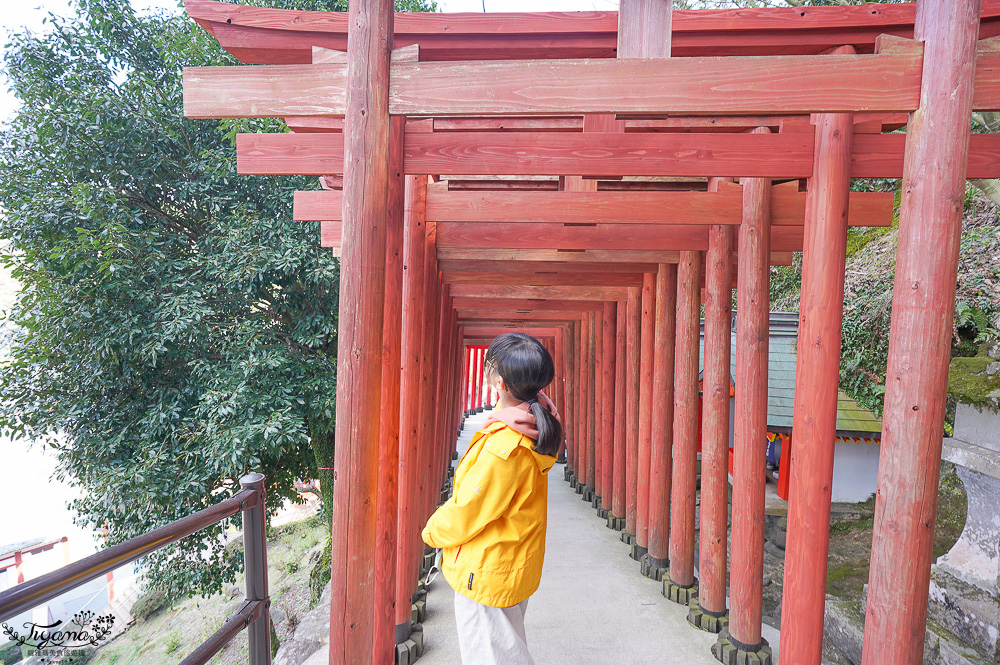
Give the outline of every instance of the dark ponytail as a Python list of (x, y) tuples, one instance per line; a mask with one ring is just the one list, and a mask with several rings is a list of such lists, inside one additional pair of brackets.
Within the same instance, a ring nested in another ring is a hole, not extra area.
[(516, 400), (528, 403), (530, 411), (535, 418), (539, 433), (534, 449), (540, 454), (554, 456), (558, 454), (563, 442), (562, 426), (546, 406), (538, 401), (538, 392), (551, 383), (555, 376), (554, 363), (549, 353), (537, 339), (522, 333), (509, 333), (497, 337), (486, 352), (486, 359), (504, 381), (507, 389)]

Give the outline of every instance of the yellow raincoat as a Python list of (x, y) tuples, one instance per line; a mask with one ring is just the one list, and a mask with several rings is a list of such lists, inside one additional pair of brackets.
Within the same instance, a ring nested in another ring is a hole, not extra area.
[(422, 533), (423, 541), (433, 547), (442, 548), (442, 574), (456, 591), (484, 605), (496, 607), (513, 606), (528, 598), (538, 587), (544, 558), (547, 502), (547, 473), (556, 461), (554, 457), (535, 453), (533, 440), (512, 429), (502, 422), (493, 422), (475, 435), (469, 448), (456, 469), (453, 485), (453, 496), (432, 515)]

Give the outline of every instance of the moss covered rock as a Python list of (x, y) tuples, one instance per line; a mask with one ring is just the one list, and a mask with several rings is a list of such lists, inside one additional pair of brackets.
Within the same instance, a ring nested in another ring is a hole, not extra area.
[(1000, 409), (1000, 361), (981, 353), (974, 357), (956, 357), (951, 360), (949, 368), (948, 391), (950, 395), (962, 402), (983, 406), (990, 406), (995, 409)]

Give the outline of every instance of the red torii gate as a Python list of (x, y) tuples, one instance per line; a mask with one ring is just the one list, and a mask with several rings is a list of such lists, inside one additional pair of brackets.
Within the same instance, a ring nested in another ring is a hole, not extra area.
[[(864, 657), (866, 663), (915, 663), (921, 659), (936, 491), (940, 441), (964, 179), (1000, 176), (995, 135), (968, 136), (970, 111), (1000, 109), (999, 51), (989, 39), (1000, 32), (1000, 2), (972, 0), (924, 0), (914, 5), (672, 13), (669, 2), (625, 0), (620, 15), (393, 15), (390, 1), (357, 0), (347, 15), (267, 10), (188, 0), (188, 12), (238, 57), (263, 67), (189, 69), (185, 73), (185, 113), (195, 117), (285, 117), (296, 134), (240, 137), (237, 156), (243, 172), (343, 174), (343, 192), (297, 194), (296, 218), (322, 221), (323, 243), (341, 251), (342, 269), (331, 635), (331, 663), (391, 662), (394, 625), (407, 633), (419, 551), (416, 530), (434, 505), (462, 408), (462, 342), (481, 343), (511, 311), (545, 336), (562, 369), (570, 464), (584, 495), (595, 492), (655, 576), (669, 558), (668, 596), (692, 605), (692, 623), (709, 630), (721, 629), (725, 612), (725, 433), (728, 429), (728, 357), (733, 255), (738, 259), (737, 438), (729, 632), (718, 644), (723, 661), (734, 649), (767, 655), (761, 640), (762, 450), (766, 392), (767, 268), (777, 252), (804, 250), (800, 347), (782, 637), (782, 652), (796, 663), (820, 662), (846, 223), (885, 223), (885, 199), (849, 195), (850, 177), (904, 177), (904, 188)], [(704, 272), (706, 314), (701, 584), (693, 595), (693, 493), (698, 290)], [(478, 182), (468, 174), (523, 176), (521, 180)], [(795, 184), (772, 187), (772, 178), (809, 181), (804, 197)], [(665, 182), (648, 176), (695, 176), (710, 182)], [(431, 186), (415, 172), (450, 177)], [(906, 123), (907, 135), (881, 134)]]

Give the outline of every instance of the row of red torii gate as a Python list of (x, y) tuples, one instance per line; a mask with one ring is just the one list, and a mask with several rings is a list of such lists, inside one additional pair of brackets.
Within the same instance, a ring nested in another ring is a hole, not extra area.
[[(804, 252), (780, 653), (787, 664), (819, 665), (821, 656), (847, 227), (892, 224), (892, 195), (850, 192), (851, 178), (902, 178), (899, 238), (863, 659), (866, 665), (916, 664), (922, 656), (965, 177), (1000, 177), (1000, 135), (970, 134), (971, 112), (1000, 110), (1000, 0), (923, 0), (907, 4), (741, 10), (673, 11), (670, 0), (622, 0), (619, 12), (512, 14), (394, 14), (391, 0), (351, 0), (349, 14), (262, 9), (201, 0), (185, 0), (188, 13), (246, 66), (186, 69), (185, 113), (193, 118), (282, 117), (293, 132), (238, 136), (240, 173), (320, 175), (323, 189), (295, 194), (295, 219), (320, 222), (322, 244), (340, 253), (341, 270), (330, 663), (391, 663), (412, 630), (411, 607), (423, 553), (418, 530), (440, 499), (471, 373), (466, 350), (514, 328), (544, 340), (558, 364), (552, 393), (566, 420), (568, 474), (629, 537), (647, 575), (666, 575), (671, 599), (691, 604), (695, 624), (720, 631), (719, 659), (768, 658), (761, 634), (769, 267)], [(737, 288), (735, 445), (731, 563), (726, 561), (732, 288)], [(700, 539), (695, 541), (699, 318), (705, 306)]]

